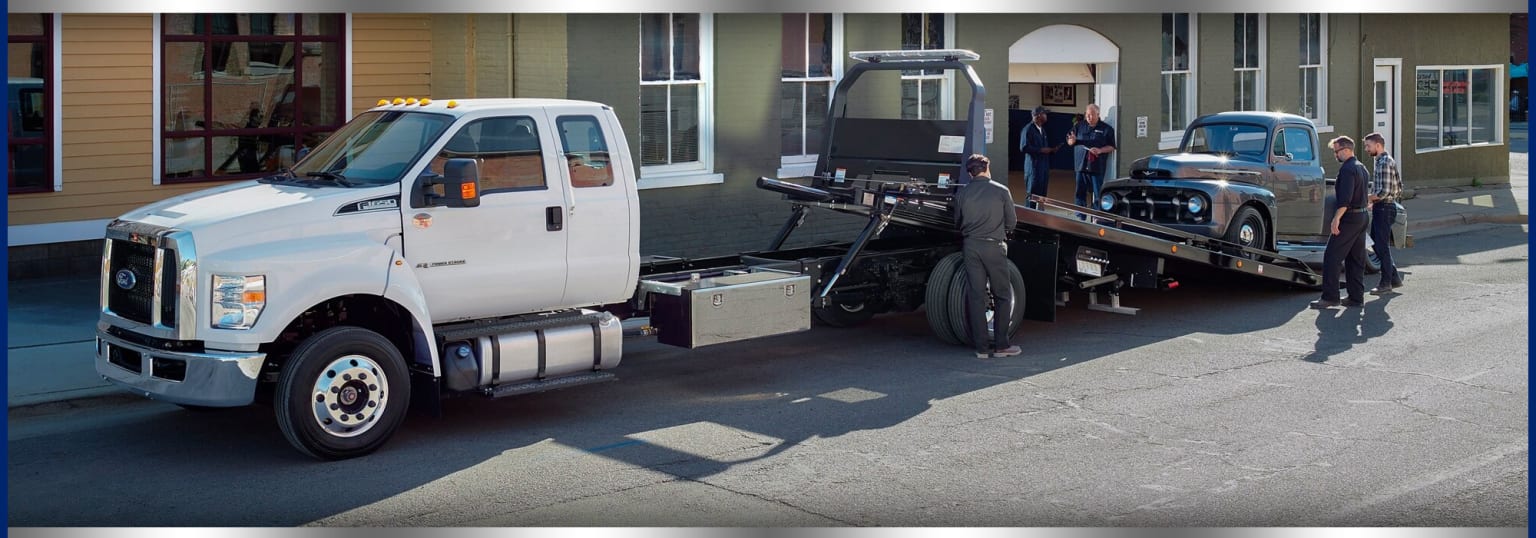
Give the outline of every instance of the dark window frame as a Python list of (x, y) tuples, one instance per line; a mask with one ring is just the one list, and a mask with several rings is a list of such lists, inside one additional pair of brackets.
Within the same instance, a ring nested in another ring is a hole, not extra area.
[[(43, 114), (44, 119), (41, 137), (12, 137), (11, 134), (17, 127), (10, 125), (14, 111), (8, 111), (7, 147), (8, 151), (8, 194), (16, 194), (46, 192), (54, 192), (61, 171), (54, 168), (54, 156), (55, 150), (54, 127), (56, 119), (53, 114), (55, 81), (53, 60), (54, 46), (54, 14), (36, 14), (42, 16), (43, 33), (39, 35), (12, 35), (8, 33), (8, 44), (25, 43), (36, 45), (41, 44), (43, 48), (42, 76)], [(48, 170), (47, 179), (42, 185), (30, 186), (17, 186), (17, 175), (14, 171), (15, 150), (19, 146), (31, 146), (40, 144), (43, 148), (44, 167)], [(30, 16), (35, 14), (11, 14), (12, 17), (24, 15)]]
[[(321, 123), (313, 125), (300, 125), (297, 119), (305, 117), (305, 103), (299, 94), (294, 96), (292, 114), (295, 121), (287, 127), (270, 127), (223, 129), (198, 128), (186, 130), (173, 130), (164, 127), (164, 109), (155, 112), (160, 116), (159, 135), (162, 145), (159, 158), (161, 184), (174, 184), (242, 180), (271, 175), (270, 171), (216, 175), (214, 159), (214, 140), (223, 137), (258, 136), (275, 137), (289, 135), (297, 142), (333, 132), (346, 122), (346, 108), (347, 87), (335, 91), (333, 107), (337, 114), (332, 123)], [(300, 53), (294, 65), (292, 86), (296, 92), (303, 92), (305, 75), (302, 63), (302, 51), (305, 43), (327, 43), (336, 46), (336, 57), (345, 58), (347, 53), (346, 24), (343, 13), (328, 14), (342, 17), (334, 27), (329, 28), (322, 22), (322, 30), (335, 30), (330, 33), (306, 33), (304, 13), (293, 13), (293, 35), (247, 35), (215, 33), (214, 17), (228, 14), (202, 13), (197, 15), (201, 26), (194, 26), (194, 34), (170, 34), (170, 18), (179, 14), (161, 14), (160, 48), (163, 59), (170, 45), (180, 43), (204, 44), (202, 57), (203, 73), (213, 73), (215, 56), (219, 54), (219, 44), (226, 50), (234, 43), (267, 43), (290, 44)], [(171, 140), (199, 140), (203, 140), (203, 176), (167, 177), (164, 165), (168, 153), (164, 148)], [(214, 112), (214, 76), (205, 76), (202, 90), (203, 112), (194, 125), (211, 125)], [(162, 81), (156, 91), (162, 94), (166, 92), (168, 62), (162, 61), (159, 67)], [(337, 67), (339, 83), (343, 85), (351, 66), (342, 61)]]

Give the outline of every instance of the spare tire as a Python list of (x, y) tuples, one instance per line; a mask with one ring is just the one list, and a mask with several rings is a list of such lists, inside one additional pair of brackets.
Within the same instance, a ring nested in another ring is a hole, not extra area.
[[(962, 270), (958, 271), (951, 288), (949, 313), (953, 331), (957, 334), (958, 344), (975, 347), (969, 331), (968, 318), (966, 311), (966, 299), (968, 295), (968, 281), (962, 266)], [(1026, 297), (1026, 291), (1021, 272), (1011, 260), (1006, 264), (1013, 293), (1012, 310), (1009, 327), (1009, 340), (1020, 330), (1024, 316), (1024, 301)], [(984, 323), (989, 323), (989, 320), (983, 320)]]
[(963, 253), (955, 252), (940, 259), (931, 271), (926, 285), (925, 300), (926, 316), (932, 331), (942, 341), (949, 344), (960, 344), (960, 339), (953, 331), (948, 313), (951, 284), (963, 259)]

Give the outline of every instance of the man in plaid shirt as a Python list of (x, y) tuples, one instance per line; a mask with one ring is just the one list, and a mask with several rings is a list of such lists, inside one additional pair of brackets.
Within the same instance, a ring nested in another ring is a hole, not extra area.
[(1369, 198), (1372, 203), (1372, 215), (1370, 235), (1381, 266), (1379, 284), (1369, 292), (1374, 295), (1384, 295), (1403, 285), (1403, 280), (1392, 259), (1390, 245), (1392, 235), (1391, 230), (1397, 216), (1396, 204), (1400, 199), (1402, 184), (1398, 163), (1386, 150), (1383, 136), (1375, 131), (1363, 137), (1364, 147), (1374, 160), (1374, 172), (1368, 185)]

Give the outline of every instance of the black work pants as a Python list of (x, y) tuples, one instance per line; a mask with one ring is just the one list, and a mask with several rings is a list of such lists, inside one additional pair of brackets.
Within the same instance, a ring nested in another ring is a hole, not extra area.
[[(966, 299), (968, 327), (973, 345), (978, 352), (988, 352), (1009, 347), (1009, 324), (1011, 316), (1013, 295), (1007, 267), (1006, 244), (1002, 242), (977, 239), (965, 239), (963, 252), (965, 270), (968, 281)], [(994, 315), (992, 323), (993, 337), (988, 338), (986, 318), (989, 283)]]
[(1321, 299), (1328, 301), (1339, 301), (1339, 279), (1341, 264), (1345, 273), (1345, 283), (1348, 298), (1355, 301), (1363, 302), (1365, 289), (1363, 280), (1366, 262), (1365, 243), (1368, 217), (1365, 212), (1346, 212), (1340, 220), (1340, 234), (1330, 236), (1324, 255)]

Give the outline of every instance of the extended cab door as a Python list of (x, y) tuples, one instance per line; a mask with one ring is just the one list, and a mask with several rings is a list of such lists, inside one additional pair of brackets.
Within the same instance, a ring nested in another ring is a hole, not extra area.
[(638, 267), (638, 202), (626, 142), (608, 109), (593, 106), (569, 105), (547, 107), (548, 122), (553, 125), (563, 166), (557, 178), (569, 186), (565, 218), (568, 268), (565, 284), (565, 302), (571, 306), (609, 304), (627, 300), (635, 291)]
[(1272, 182), (1270, 187), (1276, 198), (1276, 238), (1281, 241), (1298, 241), (1315, 240), (1320, 231), (1318, 223), (1322, 212), (1324, 180), (1316, 146), (1316, 136), (1311, 128), (1298, 125), (1284, 125), (1276, 130), (1270, 158)]
[(478, 162), (480, 185), (480, 206), (467, 208), (413, 207), (404, 211), (405, 258), (412, 266), (424, 292), (434, 322), (543, 311), (564, 306), (567, 232), (563, 220), (566, 210), (561, 159), (554, 158), (552, 128), (537, 108), (529, 114), (479, 118), (463, 123), (427, 165), (432, 172), (440, 174), (449, 158), (472, 158)]

